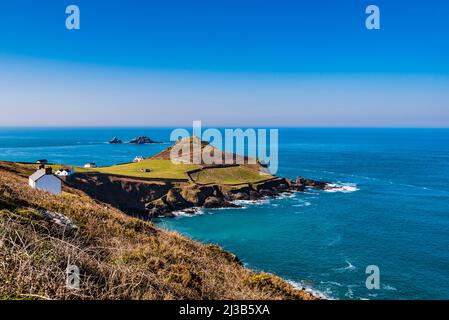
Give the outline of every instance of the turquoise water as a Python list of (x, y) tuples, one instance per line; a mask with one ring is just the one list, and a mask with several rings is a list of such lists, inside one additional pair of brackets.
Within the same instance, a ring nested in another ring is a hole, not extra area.
[[(345, 299), (449, 299), (449, 130), (429, 129), (281, 129), (279, 135), (279, 176), (294, 177), (298, 175), (335, 182), (353, 187), (353, 192), (324, 192), (312, 191), (297, 194), (293, 197), (272, 200), (254, 204), (245, 204), (245, 209), (203, 210), (201, 215), (190, 217), (181, 216), (174, 219), (161, 219), (158, 223), (165, 228), (174, 229), (195, 239), (216, 243), (233, 252), (250, 268), (272, 272), (298, 284), (313, 289), (330, 298)], [(139, 135), (147, 135), (156, 140), (168, 141), (170, 129), (107, 129), (0, 129), (0, 159), (19, 161), (34, 161), (43, 157), (53, 162), (80, 164), (93, 161), (103, 165), (129, 161), (137, 155), (152, 155), (168, 145), (109, 145), (104, 143), (115, 136), (127, 140)], [(381, 273), (381, 290), (368, 290), (365, 286), (365, 268), (369, 265), (378, 265)]]

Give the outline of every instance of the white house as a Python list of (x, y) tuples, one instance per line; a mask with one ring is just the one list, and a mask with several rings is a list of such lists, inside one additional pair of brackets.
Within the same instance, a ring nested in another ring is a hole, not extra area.
[(133, 161), (134, 163), (143, 161), (144, 160), (143, 156), (136, 156)]
[(73, 168), (63, 168), (59, 169), (59, 170), (55, 172), (55, 175), (63, 177), (72, 176), (70, 175), (74, 174), (74, 172)]
[(97, 167), (96, 163), (88, 163), (83, 166), (86, 168), (96, 168)]
[(52, 168), (43, 168), (38, 170), (29, 177), (29, 184), (32, 188), (49, 192), (57, 195), (61, 195), (62, 183), (59, 178), (52, 174)]

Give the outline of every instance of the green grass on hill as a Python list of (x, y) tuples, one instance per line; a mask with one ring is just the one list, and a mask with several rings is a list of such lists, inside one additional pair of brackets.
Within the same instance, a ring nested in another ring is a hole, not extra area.
[(263, 181), (273, 177), (270, 175), (264, 175), (260, 174), (258, 170), (243, 166), (238, 167), (212, 168), (206, 168), (199, 172), (191, 174), (192, 179), (197, 183), (202, 184), (208, 184), (212, 183), (223, 184), (236, 184), (253, 183)]
[[(188, 179), (186, 172), (200, 168), (200, 165), (191, 164), (173, 163), (169, 160), (155, 160), (147, 159), (138, 163), (129, 163), (116, 165), (105, 167), (91, 168), (75, 167), (75, 173), (86, 173), (93, 172), (125, 176), (138, 178), (157, 179)], [(238, 167), (212, 168), (204, 168), (202, 171), (191, 174), (193, 181), (200, 184), (209, 184), (213, 183), (220, 184), (237, 184), (254, 183), (266, 180), (273, 177), (270, 175), (261, 175), (258, 170), (247, 166), (240, 166)], [(28, 169), (27, 175), (37, 169), (38, 165), (31, 164), (21, 165), (16, 164), (16, 166), (24, 169)], [(54, 172), (61, 168), (68, 166), (64, 165), (59, 165), (53, 164), (46, 167), (52, 167)], [(147, 173), (144, 169), (149, 170)]]
[[(174, 179), (186, 179), (188, 178), (185, 172), (191, 170), (198, 168), (198, 166), (193, 164), (175, 164), (168, 160), (145, 160), (138, 163), (130, 163), (117, 165), (106, 167), (102, 167), (90, 169), (82, 168), (75, 168), (75, 172), (96, 172), (141, 178), (151, 178)], [(150, 170), (149, 172), (144, 172), (145, 169)]]

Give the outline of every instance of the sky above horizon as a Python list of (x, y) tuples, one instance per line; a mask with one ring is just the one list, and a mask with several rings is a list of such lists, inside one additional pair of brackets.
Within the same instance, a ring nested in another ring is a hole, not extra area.
[[(0, 5), (0, 126), (188, 126), (195, 120), (201, 120), (205, 126), (284, 126), (369, 127), (449, 127), (449, 2), (444, 0), (416, 1), (372, 1), (200, 0), (120, 1), (116, 0), (26, 1), (19, 0)], [(381, 14), (381, 30), (365, 29), (365, 8), (372, 3), (379, 6)], [(67, 30), (65, 7), (70, 4), (78, 5), (81, 12), (81, 30)]]

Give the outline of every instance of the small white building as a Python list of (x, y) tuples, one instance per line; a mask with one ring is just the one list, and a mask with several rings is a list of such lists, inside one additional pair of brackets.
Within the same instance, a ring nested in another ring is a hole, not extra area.
[(133, 161), (135, 163), (140, 162), (144, 160), (143, 156), (136, 156)]
[(62, 186), (62, 182), (59, 178), (52, 174), (52, 168), (43, 168), (38, 170), (29, 177), (29, 186), (35, 189), (46, 191), (57, 195), (61, 195)]
[(59, 169), (59, 170), (55, 172), (55, 175), (63, 177), (72, 176), (70, 175), (74, 174), (74, 172), (73, 168), (63, 168)]
[(86, 168), (96, 168), (97, 167), (96, 163), (87, 163), (83, 166)]

